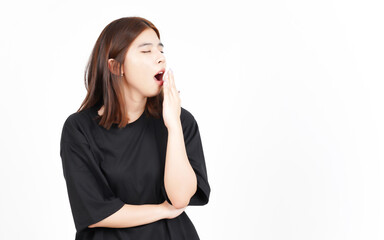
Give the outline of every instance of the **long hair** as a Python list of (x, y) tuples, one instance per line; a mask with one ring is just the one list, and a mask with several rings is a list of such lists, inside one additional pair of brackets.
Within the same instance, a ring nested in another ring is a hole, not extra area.
[[(121, 81), (121, 67), (116, 68), (118, 75), (112, 73), (108, 67), (108, 59), (113, 58), (121, 65), (124, 64), (125, 56), (132, 42), (146, 29), (151, 28), (155, 31), (160, 40), (160, 34), (157, 28), (149, 21), (141, 17), (126, 17), (115, 20), (107, 25), (103, 30), (97, 40), (93, 49), (87, 65), (85, 71), (84, 79), (87, 92), (86, 96), (77, 112), (87, 109), (96, 105), (99, 106), (104, 105), (104, 112), (102, 116), (98, 116), (99, 124), (108, 130), (115, 122), (119, 128), (125, 127), (129, 122), (125, 100), (123, 93), (123, 81)], [(156, 96), (147, 98), (145, 109), (145, 115), (157, 118), (162, 117), (162, 106), (164, 95), (163, 90)]]

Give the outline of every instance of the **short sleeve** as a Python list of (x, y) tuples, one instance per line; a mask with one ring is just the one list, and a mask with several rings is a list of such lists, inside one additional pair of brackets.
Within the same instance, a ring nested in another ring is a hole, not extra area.
[(60, 154), (62, 161), (63, 172), (66, 183), (69, 200), (76, 229), (78, 232), (86, 228), (90, 225), (98, 222), (111, 215), (121, 208), (125, 203), (115, 196), (93, 155), (90, 147), (80, 127), (71, 116), (65, 122), (62, 131), (60, 146)]
[(197, 179), (197, 189), (196, 193), (192, 196), (188, 205), (192, 206), (195, 205), (204, 205), (208, 203), (211, 189), (209, 184), (206, 166), (202, 143), (201, 139), (198, 125), (195, 119), (191, 113), (183, 108), (182, 109), (181, 119), (187, 156), (193, 169), (195, 172)]

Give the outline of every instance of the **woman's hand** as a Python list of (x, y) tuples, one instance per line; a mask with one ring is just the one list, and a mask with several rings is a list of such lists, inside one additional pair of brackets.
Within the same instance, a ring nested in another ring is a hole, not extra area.
[(163, 208), (165, 213), (164, 218), (168, 219), (172, 219), (180, 215), (187, 207), (182, 208), (178, 209), (176, 208), (172, 205), (167, 202), (167, 200), (164, 201), (164, 202), (160, 204), (160, 207)]
[(180, 102), (181, 104), (181, 100), (179, 96), (179, 92), (176, 88), (175, 82), (173, 73), (171, 69), (170, 69), (164, 77), (163, 88), (164, 95), (163, 108), (163, 115), (164, 123), (168, 129), (176, 127), (178, 127), (181, 125), (180, 121), (181, 107)]

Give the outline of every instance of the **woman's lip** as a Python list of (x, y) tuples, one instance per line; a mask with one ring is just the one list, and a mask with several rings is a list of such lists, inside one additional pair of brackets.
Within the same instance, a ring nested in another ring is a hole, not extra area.
[(160, 72), (163, 72), (160, 74), (160, 78), (162, 81), (165, 73), (166, 72), (162, 71), (160, 71), (156, 74), (155, 74), (154, 78), (156, 79), (156, 76), (158, 76)]
[(164, 68), (160, 70), (156, 73), (156, 75), (160, 73), (161, 71), (164, 75), (166, 69)]
[(161, 87), (163, 84), (163, 80), (157, 80), (154, 76), (153, 78)]

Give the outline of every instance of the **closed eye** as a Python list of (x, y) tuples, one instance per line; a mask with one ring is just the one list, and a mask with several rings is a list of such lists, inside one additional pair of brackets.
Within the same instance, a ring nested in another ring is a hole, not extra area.
[[(152, 51), (150, 51), (141, 51), (144, 53), (148, 53)], [(161, 53), (164, 53), (164, 51), (161, 51)]]

